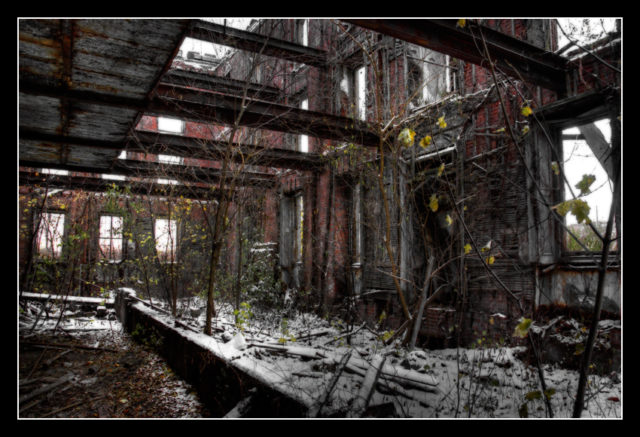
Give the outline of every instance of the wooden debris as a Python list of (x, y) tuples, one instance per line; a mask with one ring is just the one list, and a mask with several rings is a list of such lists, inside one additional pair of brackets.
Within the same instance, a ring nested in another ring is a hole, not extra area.
[(254, 342), (250, 342), (247, 347), (257, 347), (279, 352), (290, 355), (295, 355), (300, 357), (313, 359), (326, 358), (325, 354), (318, 350), (313, 348), (307, 347), (295, 346), (277, 345), (265, 343)]
[(319, 417), (321, 410), (326, 403), (334, 389), (337, 382), (348, 363), (351, 357), (353, 350), (351, 349), (347, 352), (346, 352), (340, 360), (331, 380), (330, 381), (326, 390), (320, 399), (315, 405), (311, 407), (307, 413), (308, 417)]
[(382, 355), (376, 355), (372, 360), (369, 368), (366, 372), (361, 388), (353, 404), (352, 408), (349, 412), (348, 417), (361, 417), (369, 403), (384, 364), (386, 357)]

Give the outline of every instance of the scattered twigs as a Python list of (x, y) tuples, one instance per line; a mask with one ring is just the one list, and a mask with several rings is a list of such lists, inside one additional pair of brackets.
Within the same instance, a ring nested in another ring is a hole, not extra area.
[[(75, 407), (85, 403), (87, 402), (84, 400), (80, 400), (82, 401), (79, 401), (57, 409), (47, 413), (42, 416), (43, 418), (46, 417), (52, 416), (59, 413)], [(89, 401), (90, 402), (94, 402), (101, 399), (105, 397), (107, 395), (101, 395)]]
[(357, 328), (342, 335), (335, 337), (332, 339), (323, 344), (323, 346), (325, 346), (341, 339), (347, 337), (354, 335), (361, 330), (366, 326), (366, 322), (362, 324)]
[(324, 405), (325, 405), (334, 389), (337, 382), (349, 361), (352, 355), (353, 349), (351, 349), (344, 354), (340, 361), (326, 390), (322, 396), (319, 402), (310, 408), (308, 412), (308, 417), (317, 417), (319, 416)]
[(27, 376), (27, 378), (25, 379), (29, 380), (39, 365), (43, 357), (49, 348), (45, 347), (42, 352), (39, 356), (31, 370)]
[(56, 381), (52, 383), (40, 388), (35, 390), (28, 394), (21, 396), (18, 403), (22, 404), (34, 398), (50, 391), (68, 382), (73, 378), (73, 374), (67, 374)]

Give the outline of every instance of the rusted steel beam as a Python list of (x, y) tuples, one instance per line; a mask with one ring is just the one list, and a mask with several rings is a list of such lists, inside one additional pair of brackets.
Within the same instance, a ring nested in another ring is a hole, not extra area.
[[(228, 146), (226, 141), (202, 139), (184, 136), (136, 130), (126, 142), (117, 142), (57, 135), (40, 132), (30, 129), (20, 128), (19, 133), (20, 140), (37, 141), (43, 144), (67, 145), (73, 147), (95, 148), (97, 150), (111, 150), (115, 152), (124, 150), (157, 154), (166, 154), (189, 158), (204, 159), (212, 161), (217, 161), (223, 158)], [(248, 165), (303, 170), (311, 170), (323, 167), (327, 161), (324, 156), (314, 153), (305, 153), (296, 151), (234, 142), (232, 146), (231, 160), (235, 162), (242, 162)]]
[(367, 146), (379, 146), (379, 137), (361, 121), (320, 112), (306, 110), (279, 104), (256, 100), (246, 99), (236, 96), (210, 92), (204, 92), (176, 86), (159, 85), (153, 94), (151, 101), (89, 91), (66, 90), (29, 81), (20, 80), (19, 91), (23, 93), (68, 99), (74, 101), (90, 104), (143, 111), (150, 115), (174, 117), (200, 122), (231, 124), (235, 122), (242, 107), (244, 106), (243, 114), (239, 121), (241, 126), (305, 135), (331, 140), (361, 144)]
[(367, 146), (379, 146), (379, 136), (368, 128), (367, 124), (361, 121), (339, 116), (256, 100), (244, 99), (238, 96), (215, 93), (199, 92), (175, 86), (170, 87), (161, 85), (156, 89), (156, 96), (147, 108), (147, 114), (160, 115), (171, 113), (176, 116), (197, 121), (206, 121), (233, 125), (242, 110), (242, 116), (239, 120), (240, 125), (247, 127), (272, 130), (294, 134), (306, 135), (325, 139), (355, 143)]
[[(132, 160), (116, 160), (110, 168), (81, 166), (25, 160), (19, 160), (19, 165), (23, 167), (46, 168), (75, 172), (119, 175), (129, 177), (172, 179), (181, 182), (215, 184), (219, 182), (222, 176), (221, 171), (217, 169), (188, 166), (166, 164), (155, 162), (148, 162)], [(239, 186), (260, 186), (268, 188), (275, 186), (275, 177), (269, 173), (244, 172), (235, 176), (231, 172), (227, 172), (227, 181), (234, 176)]]
[(534, 110), (534, 116), (543, 121), (558, 127), (569, 127), (592, 122), (599, 119), (608, 117), (610, 110), (607, 103), (610, 99), (616, 99), (620, 100), (620, 93), (613, 90), (601, 90), (597, 91), (589, 91), (578, 95), (565, 98), (541, 107)]
[(162, 78), (160, 83), (166, 85), (175, 85), (210, 91), (220, 92), (226, 94), (243, 95), (243, 91), (247, 89), (247, 97), (254, 99), (266, 100), (276, 102), (284, 100), (282, 91), (274, 87), (214, 75), (210, 74), (177, 69), (170, 69)]
[[(150, 153), (167, 154), (200, 159), (205, 159), (217, 161), (223, 158), (227, 150), (228, 145), (226, 141), (196, 138), (176, 135), (142, 131), (138, 130), (134, 133), (134, 137), (129, 140), (126, 150), (133, 151), (142, 151)], [(323, 156), (315, 153), (307, 153), (296, 151), (234, 142), (231, 146), (232, 150), (230, 157), (233, 162), (242, 162), (247, 165), (307, 170), (323, 167), (327, 161)]]
[(284, 40), (270, 37), (255, 33), (200, 20), (193, 20), (187, 33), (189, 37), (232, 47), (238, 49), (254, 52), (295, 62), (322, 68), (327, 66), (327, 52), (319, 49), (294, 43)]
[(116, 187), (123, 189), (127, 188), (131, 193), (144, 195), (161, 196), (172, 195), (195, 199), (215, 199), (220, 197), (219, 191), (204, 187), (196, 186), (174, 185), (166, 185), (151, 181), (118, 180), (106, 179), (94, 174), (90, 176), (62, 175), (43, 174), (32, 169), (20, 170), (19, 179), (19, 185), (38, 185), (47, 186), (51, 188), (74, 189), (91, 192), (104, 192)]
[(532, 83), (557, 92), (561, 95), (565, 95), (567, 60), (563, 57), (518, 39), (470, 21), (463, 27), (457, 26), (457, 20), (437, 19), (350, 19), (345, 21), (356, 25), (449, 55), (456, 58), (482, 66), (488, 65), (484, 53), (483, 37), (491, 58), (500, 70), (516, 78), (520, 77)]

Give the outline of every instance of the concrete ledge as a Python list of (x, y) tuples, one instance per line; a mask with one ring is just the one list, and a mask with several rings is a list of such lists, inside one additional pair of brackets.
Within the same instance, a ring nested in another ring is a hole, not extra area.
[(221, 351), (229, 351), (229, 346), (218, 342), (211, 337), (174, 326), (160, 314), (147, 307), (136, 298), (133, 289), (118, 289), (116, 294), (114, 307), (118, 318), (126, 330), (138, 341), (152, 346), (169, 364), (173, 371), (195, 387), (202, 401), (214, 417), (221, 417), (230, 411), (241, 401), (251, 396), (251, 403), (245, 410), (243, 417), (304, 417), (308, 409), (308, 401), (280, 388), (261, 377), (260, 372), (255, 372)]

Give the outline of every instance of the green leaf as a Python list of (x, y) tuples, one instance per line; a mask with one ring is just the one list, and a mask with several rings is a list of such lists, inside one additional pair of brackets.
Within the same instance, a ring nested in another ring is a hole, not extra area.
[(590, 210), (590, 208), (587, 202), (581, 199), (573, 199), (561, 203), (553, 207), (557, 211), (559, 215), (564, 216), (570, 211), (576, 218), (578, 223), (584, 222), (589, 223), (589, 219), (588, 217)]
[(528, 332), (532, 323), (532, 319), (530, 319), (522, 317), (519, 324), (515, 327), (514, 333), (513, 335), (514, 337), (525, 338), (528, 334)]
[(544, 393), (546, 398), (548, 399), (556, 393), (556, 390), (554, 388), (550, 388), (544, 391)]
[(590, 187), (596, 179), (595, 175), (590, 174), (587, 174), (583, 175), (582, 180), (574, 186), (580, 190), (580, 196), (585, 195), (590, 193)]

